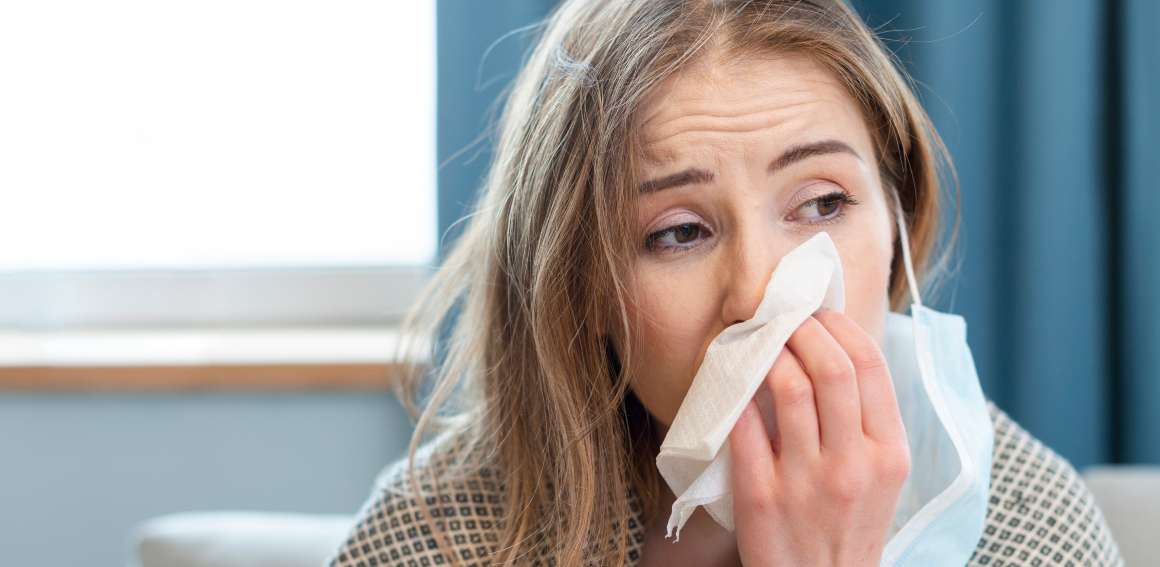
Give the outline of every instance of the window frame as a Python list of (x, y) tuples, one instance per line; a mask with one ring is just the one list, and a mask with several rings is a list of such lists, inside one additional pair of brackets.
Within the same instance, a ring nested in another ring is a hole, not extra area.
[(430, 265), (389, 265), (374, 267), (246, 268), (203, 270), (16, 271), (0, 273), (0, 328), (29, 331), (98, 328), (289, 326), (397, 325), (415, 300), (433, 271)]

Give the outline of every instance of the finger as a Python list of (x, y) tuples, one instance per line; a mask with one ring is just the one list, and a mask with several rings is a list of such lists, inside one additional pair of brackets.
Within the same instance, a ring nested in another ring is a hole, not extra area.
[(823, 450), (829, 449), (837, 451), (847, 450), (863, 439), (860, 396), (854, 366), (844, 350), (834, 337), (815, 318), (810, 317), (792, 334), (787, 344), (789, 348), (802, 362), (815, 390), (821, 445)]
[(875, 341), (861, 326), (847, 316), (833, 311), (822, 311), (815, 316), (847, 353), (855, 369), (861, 402), (862, 416), (862, 427), (867, 436), (878, 441), (894, 441), (906, 438), (890, 373), (885, 357)]
[(789, 349), (783, 349), (779, 355), (767, 376), (768, 389), (772, 392), (774, 420), (779, 437), (778, 457), (788, 457), (792, 460), (816, 455), (820, 449), (819, 430), (814, 388), (798, 360)]
[(753, 399), (756, 404), (765, 427), (775, 456), (780, 455), (782, 451), (780, 437), (777, 431), (776, 420), (776, 413), (772, 394), (769, 388), (758, 388), (758, 389)]
[(729, 447), (731, 455), (731, 466), (730, 479), (734, 492), (735, 501), (746, 502), (756, 502), (755, 498), (763, 498), (771, 488), (768, 480), (774, 477), (774, 460), (768, 436), (762, 423), (758, 408), (751, 399), (746, 405), (729, 436)]

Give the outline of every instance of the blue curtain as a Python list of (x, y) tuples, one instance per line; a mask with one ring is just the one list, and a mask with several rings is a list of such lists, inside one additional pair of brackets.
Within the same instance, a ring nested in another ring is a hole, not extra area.
[(964, 314), (985, 392), (1026, 428), (1079, 467), (1098, 462), (1160, 462), (1160, 300), (1160, 232), (1149, 218), (1160, 213), (1154, 180), (1160, 179), (1160, 75), (1158, 71), (1160, 6), (1151, 0), (1059, 1), (954, 0), (862, 0), (855, 3), (869, 24), (880, 30), (917, 80), (919, 93), (949, 147), (960, 175), (962, 228), (952, 277), (939, 296), (940, 308)]
[(498, 100), (516, 74), (525, 51), (531, 48), (536, 35), (529, 28), (543, 19), (556, 4), (556, 0), (514, 0), (492, 1), (466, 0), (437, 0), (437, 157), (439, 162), (437, 214), (441, 256), (463, 227), (457, 223), (474, 204), (491, 156), (491, 117), (499, 115)]
[[(950, 276), (938, 295), (937, 307), (964, 315), (985, 393), (1021, 424), (1078, 467), (1100, 462), (1160, 462), (1160, 270), (1160, 230), (1150, 217), (1160, 214), (1160, 39), (1160, 4), (1151, 0), (937, 0), (853, 0), (867, 22), (878, 29), (917, 80), (917, 91), (948, 145), (960, 175), (962, 223)], [(555, 4), (550, 0), (474, 1), (438, 0), (438, 156), (445, 161), (439, 172), (439, 224), (446, 243), (457, 233), (453, 225), (471, 204), (490, 155), (488, 142), (469, 146), (483, 131), (487, 111), (514, 73), (531, 37), (517, 31), (544, 16)]]

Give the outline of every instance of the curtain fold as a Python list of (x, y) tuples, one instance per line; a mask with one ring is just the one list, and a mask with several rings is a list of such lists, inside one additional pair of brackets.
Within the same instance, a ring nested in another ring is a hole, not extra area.
[(1116, 3), (1116, 16), (1122, 30), (1115, 38), (1120, 68), (1117, 104), (1120, 109), (1119, 153), (1122, 167), (1119, 204), (1121, 208), (1121, 251), (1119, 258), (1122, 263), (1120, 321), (1123, 331), (1115, 351), (1121, 376), (1116, 420), (1123, 432), (1117, 456), (1125, 461), (1160, 463), (1160, 224), (1156, 218), (1160, 213), (1160, 34), (1160, 4), (1152, 0), (1123, 0)]

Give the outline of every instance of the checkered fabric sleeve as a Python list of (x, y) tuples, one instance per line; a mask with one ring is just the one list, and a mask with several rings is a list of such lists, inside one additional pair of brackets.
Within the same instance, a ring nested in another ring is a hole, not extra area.
[(984, 532), (968, 565), (974, 566), (1003, 567), (1014, 566), (1109, 567), (1123, 565), (1118, 548), (1101, 513), (1088, 489), (1074, 468), (1064, 459), (1033, 437), (993, 404), (988, 402), (995, 433), (990, 493)]
[[(423, 519), (424, 513), (407, 480), (405, 462), (401, 460), (387, 467), (377, 478), (371, 494), (358, 513), (356, 523), (348, 537), (328, 563), (330, 567), (416, 567), (452, 564), (440, 550), (448, 549), (464, 567), (490, 566), (492, 557), (498, 548), (503, 514), (503, 483), (499, 468), (478, 463), (466, 474), (444, 477), (437, 481), (439, 496), (434, 496), (431, 482), (420, 473), (420, 485), (438, 530), (433, 534)], [(416, 471), (433, 469), (445, 472), (448, 468), (448, 455), (462, 455), (463, 438), (450, 431), (424, 447), (416, 455)], [(625, 520), (629, 565), (638, 563), (644, 534), (640, 519), (642, 511), (637, 497), (631, 493), (628, 497), (629, 517)], [(558, 563), (550, 554), (545, 540), (528, 548), (524, 564), (535, 566), (553, 566)], [(603, 567), (603, 563), (593, 558), (587, 565)], [(619, 523), (616, 518), (608, 517), (614, 530)], [(450, 547), (442, 537), (443, 533), (450, 539)]]
[[(995, 567), (1122, 567), (1123, 563), (1105, 520), (1079, 475), (1068, 462), (1025, 431), (992, 403), (987, 403), (995, 433), (990, 492), (985, 528), (968, 565)], [(370, 497), (361, 509), (352, 532), (329, 563), (330, 567), (415, 567), (450, 563), (440, 551), (446, 545), (421, 521), (423, 512), (407, 484), (402, 460), (388, 467), (378, 478)], [(501, 476), (496, 468), (480, 467), (474, 475), (440, 483), (440, 497), (426, 496), (436, 523), (451, 539), (451, 550), (464, 566), (485, 566), (498, 545), (499, 521), (503, 517)], [(630, 541), (629, 565), (639, 564), (644, 532), (638, 499), (631, 495), (633, 517), (628, 519)], [(416, 467), (442, 467), (433, 443), (417, 459)], [(552, 565), (556, 563), (542, 552), (527, 561), (533, 565)], [(431, 494), (431, 484), (422, 482), (423, 494)]]
[[(444, 532), (451, 540), (451, 550), (464, 566), (487, 565), (487, 557), (499, 546), (499, 527), (496, 522), (503, 516), (501, 487), (495, 469), (481, 466), (471, 474), (440, 480), (438, 497), (426, 475), (419, 474), (421, 488), (438, 530), (434, 534), (424, 520), (423, 507), (413, 495), (406, 473), (406, 460), (400, 460), (387, 467), (376, 479), (374, 490), (357, 514), (357, 520), (350, 534), (329, 563), (330, 567), (417, 567), (431, 565), (450, 565), (442, 550), (448, 547), (441, 539)], [(459, 442), (458, 437), (445, 433), (434, 441), (422, 447), (416, 455), (416, 470), (447, 469), (442, 457), (451, 453), (445, 450), (451, 444)]]

